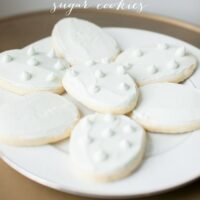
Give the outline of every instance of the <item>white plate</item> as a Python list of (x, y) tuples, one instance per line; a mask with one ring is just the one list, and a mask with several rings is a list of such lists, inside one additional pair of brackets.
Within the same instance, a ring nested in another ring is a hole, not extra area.
[[(134, 173), (130, 176), (124, 179), (110, 183), (103, 184), (86, 181), (76, 176), (70, 169), (70, 165), (68, 149), (68, 141), (64, 141), (57, 144), (34, 147), (23, 147), (19, 148), (4, 145), (0, 145), (0, 150), (2, 153), (2, 158), (12, 167), (27, 177), (37, 182), (55, 189), (74, 194), (85, 196), (90, 196), (110, 198), (125, 197), (133, 197), (147, 195), (165, 191), (179, 186), (198, 178), (200, 175), (200, 130), (186, 134), (172, 135), (149, 134), (149, 140), (147, 150), (146, 157), (141, 167)], [(174, 44), (184, 46), (187, 48), (200, 60), (200, 51), (195, 47), (180, 40), (156, 33), (140, 30), (120, 28), (107, 28), (106, 30), (117, 40), (124, 49), (133, 45), (151, 43), (157, 43), (161, 42)], [(188, 84), (192, 87), (200, 88), (200, 69), (198, 68), (194, 75), (187, 81), (183, 84)], [(49, 38), (36, 42), (34, 45), (42, 51), (46, 52), (52, 46)]]

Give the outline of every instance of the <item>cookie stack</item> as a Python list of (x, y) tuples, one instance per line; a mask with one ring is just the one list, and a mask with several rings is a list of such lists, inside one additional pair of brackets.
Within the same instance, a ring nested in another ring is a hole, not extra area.
[(53, 28), (50, 47), (45, 52), (32, 45), (23, 49), (4, 51), (0, 56), (0, 142), (7, 144), (21, 146), (42, 145), (59, 141), (63, 139), (69, 138), (69, 149), (72, 168), (72, 172), (77, 173), (84, 178), (102, 182), (116, 180), (129, 175), (142, 163), (148, 138), (146, 131), (156, 132), (166, 134), (173, 134), (193, 131), (200, 128), (200, 91), (178, 84), (191, 76), (194, 72), (197, 66), (196, 58), (184, 47), (180, 47), (173, 44), (149, 44), (137, 46), (122, 50), (116, 40), (102, 29), (91, 22), (74, 18), (66, 18), (59, 21)]

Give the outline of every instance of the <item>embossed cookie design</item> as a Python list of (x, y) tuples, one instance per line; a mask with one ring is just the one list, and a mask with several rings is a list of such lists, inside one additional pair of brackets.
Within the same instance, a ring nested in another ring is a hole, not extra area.
[(69, 146), (70, 156), (72, 162), (73, 168), (77, 174), (78, 173), (84, 177), (90, 179), (97, 181), (111, 181), (122, 178), (128, 175), (138, 167), (142, 160), (145, 151), (146, 139), (146, 135), (142, 127), (135, 122), (131, 119), (126, 116), (120, 115), (115, 115), (93, 114), (82, 118), (79, 122), (75, 127), (72, 133)]
[(112, 64), (97, 64), (92, 66), (84, 65), (78, 65), (71, 68), (67, 70), (65, 75), (63, 79), (63, 85), (67, 92), (73, 97), (84, 105), (92, 110), (103, 113), (124, 114), (130, 112), (136, 105), (138, 97), (138, 90), (134, 81), (125, 71), (124, 67), (122, 65)]
[(61, 20), (55, 25), (52, 33), (53, 45), (55, 50), (58, 55), (65, 58), (70, 64), (74, 65), (86, 63), (99, 62), (108, 62), (112, 60), (117, 56), (120, 51), (120, 48), (116, 41), (102, 29), (96, 25), (88, 21), (80, 19), (74, 18), (66, 18)]
[(135, 48), (131, 48), (126, 50), (117, 57), (116, 62), (124, 65), (128, 73), (135, 79), (137, 83), (141, 86), (151, 83), (164, 82), (171, 82), (178, 83), (183, 81), (192, 75), (196, 67), (197, 63), (196, 59), (185, 47), (181, 47), (165, 44), (158, 44), (156, 45), (152, 45)]
[(38, 91), (49, 91), (57, 93), (63, 93), (64, 89), (62, 85), (62, 78), (66, 69), (70, 66), (63, 60), (56, 57), (54, 52), (51, 50), (47, 54), (36, 51), (33, 47), (30, 47), (26, 50), (12, 50), (6, 51), (0, 54), (0, 87), (5, 89), (16, 93), (21, 95)]
[(21, 146), (40, 145), (55, 142), (63, 139), (69, 137), (72, 129), (78, 120), (79, 118), (79, 114), (78, 110), (74, 104), (69, 101), (65, 98), (53, 93), (45, 92), (40, 92), (29, 95), (20, 98), (20, 100), (14, 101), (2, 107), (0, 113), (0, 142), (2, 143)]
[(141, 87), (140, 90), (141, 95), (136, 109), (132, 112), (132, 117), (139, 123), (147, 130), (154, 132), (167, 133), (179, 133), (192, 131), (196, 130), (200, 128), (200, 90), (191, 88), (183, 85), (171, 83), (159, 83), (155, 84), (152, 84)]

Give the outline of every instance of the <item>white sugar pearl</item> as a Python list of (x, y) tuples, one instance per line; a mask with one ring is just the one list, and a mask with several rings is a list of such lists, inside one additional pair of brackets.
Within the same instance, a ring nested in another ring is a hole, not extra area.
[(158, 72), (158, 68), (154, 65), (150, 65), (148, 68), (148, 70), (150, 74), (154, 74)]
[(64, 64), (59, 60), (58, 60), (55, 65), (55, 67), (54, 65), (55, 69), (60, 70), (64, 70), (65, 68)]
[(167, 65), (170, 69), (176, 69), (180, 66), (179, 65), (175, 60), (172, 60), (168, 62)]
[(32, 56), (36, 54), (36, 49), (35, 51), (34, 46), (33, 48), (32, 46), (28, 48), (27, 53), (29, 56)]
[(177, 49), (175, 53), (176, 56), (182, 57), (186, 55), (186, 51), (185, 47), (181, 47)]
[(101, 89), (98, 85), (94, 85), (89, 87), (89, 91), (92, 93), (98, 93)]
[(97, 162), (102, 162), (106, 160), (107, 158), (108, 160), (108, 153), (107, 155), (104, 151), (100, 150), (98, 151), (96, 151), (93, 156), (94, 161)]
[(114, 135), (115, 135), (115, 131), (113, 129), (109, 128), (107, 129), (102, 132), (102, 136), (105, 137), (110, 137)]
[(103, 58), (99, 61), (103, 64), (106, 64), (110, 62), (110, 59), (108, 58)]
[(123, 128), (123, 132), (128, 133), (133, 133), (135, 129), (136, 128), (131, 127), (133, 126), (128, 125)]
[(122, 90), (127, 90), (131, 87), (126, 83), (122, 82), (119, 86), (119, 89)]
[(91, 137), (87, 135), (84, 137), (84, 142), (87, 144), (92, 144), (94, 141), (95, 140)]
[(85, 63), (86, 66), (91, 66), (96, 64), (96, 62), (92, 60), (90, 60), (86, 62)]
[(5, 54), (2, 59), (3, 62), (6, 63), (11, 62), (14, 58), (11, 56), (7, 54)]
[(51, 49), (47, 54), (47, 56), (51, 58), (55, 58), (56, 56), (54, 49)]
[(76, 75), (77, 77), (79, 73), (77, 73), (79, 72), (75, 70), (71, 70), (70, 72), (72, 76), (76, 77)]
[(128, 63), (125, 65), (125, 69), (129, 70), (130, 69), (134, 66), (132, 65), (134, 64)]
[(22, 72), (21, 77), (20, 76), (21, 80), (26, 81), (30, 80), (32, 77), (31, 73), (27, 72)]
[(98, 78), (103, 78), (105, 75), (105, 73), (100, 70), (96, 70), (98, 71), (95, 71), (95, 77)]
[(51, 73), (48, 75), (46, 80), (50, 82), (52, 82), (56, 80), (57, 76), (56, 77), (55, 73), (51, 72), (53, 73)]
[(36, 66), (40, 64), (38, 60), (36, 58), (32, 58), (28, 60), (28, 64), (31, 66)]
[(157, 45), (157, 48), (161, 50), (169, 49), (167, 48), (169, 47), (168, 44), (165, 43), (161, 43)]
[(131, 147), (132, 145), (132, 144), (129, 140), (125, 139), (120, 142), (120, 147), (123, 149), (127, 149)]
[(133, 51), (133, 56), (138, 57), (142, 56), (143, 54), (143, 52), (141, 50), (137, 49)]
[(105, 120), (105, 121), (109, 122), (113, 122), (115, 120), (115, 116), (111, 114), (106, 114), (104, 118)]
[(122, 65), (121, 65), (117, 67), (117, 72), (120, 74), (125, 74), (126, 72), (126, 70), (124, 66)]

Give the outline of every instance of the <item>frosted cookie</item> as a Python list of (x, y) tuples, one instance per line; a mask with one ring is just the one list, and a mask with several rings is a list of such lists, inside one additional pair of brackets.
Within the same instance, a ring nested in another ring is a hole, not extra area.
[(136, 81), (140, 86), (151, 83), (164, 82), (173, 82), (177, 83), (182, 81), (186, 79), (191, 76), (195, 69), (197, 64), (196, 58), (184, 47), (179, 47), (171, 45), (163, 44), (151, 45), (145, 47), (131, 48), (126, 50), (117, 57), (116, 62), (122, 64), (126, 67), (127, 71), (131, 76), (135, 78)]
[(1, 87), (0, 89), (0, 108), (14, 101), (19, 100), (21, 96), (19, 96), (15, 94), (5, 90), (4, 91)]
[(132, 117), (139, 123), (147, 130), (154, 132), (169, 133), (178, 133), (192, 131), (200, 128), (200, 90), (194, 89), (188, 86), (170, 83), (160, 83), (155, 84), (151, 84), (143, 87), (141, 87), (141, 97), (138, 104), (136, 108), (133, 112)]
[(134, 81), (130, 76), (125, 73), (123, 66), (114, 64), (97, 64), (92, 66), (82, 65), (78, 65), (71, 68), (67, 70), (65, 75), (63, 79), (63, 85), (67, 92), (73, 97), (84, 105), (92, 110), (103, 113), (123, 114), (131, 111), (136, 105), (138, 97), (138, 91), (136, 85)]
[(128, 175), (138, 167), (142, 160), (145, 150), (146, 139), (146, 135), (142, 127), (141, 127), (135, 122), (131, 119), (126, 116), (120, 115), (113, 115), (93, 114), (85, 117), (80, 120), (73, 130), (70, 140), (69, 149), (70, 153), (70, 157), (72, 161), (72, 168), (76, 170), (76, 172), (83, 176), (83, 177), (97, 181), (111, 181), (122, 178)]
[(46, 54), (36, 51), (32, 46), (26, 50), (12, 50), (6, 51), (0, 54), (0, 87), (13, 92), (20, 94), (25, 94), (38, 91), (49, 91), (57, 93), (63, 93), (64, 89), (62, 85), (62, 78), (65, 71), (69, 66), (64, 60), (57, 58), (52, 50)]
[(36, 93), (22, 97), (21, 100), (11, 102), (0, 109), (0, 142), (3, 143), (14, 145), (28, 146), (33, 145), (40, 145), (55, 142), (63, 139), (69, 137), (71, 131), (75, 124), (79, 118), (79, 113), (75, 105), (63, 97), (56, 94), (45, 92), (40, 93)]
[(80, 19), (74, 18), (66, 18), (61, 20), (55, 24), (52, 34), (53, 44), (57, 54), (58, 55), (65, 58), (70, 64), (74, 65), (79, 64), (97, 62), (108, 62), (112, 60), (117, 56), (120, 51), (120, 49), (116, 41), (102, 29), (96, 25), (88, 21)]

